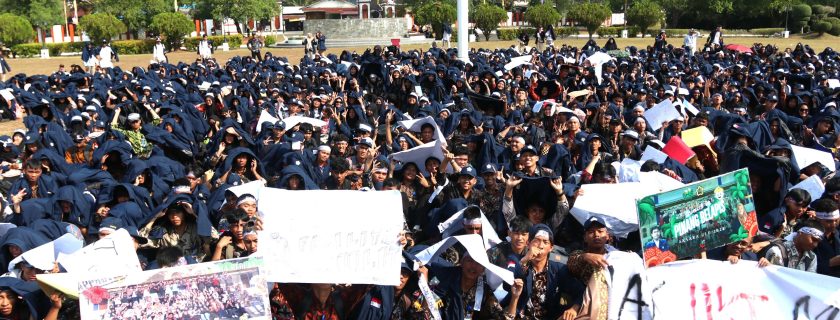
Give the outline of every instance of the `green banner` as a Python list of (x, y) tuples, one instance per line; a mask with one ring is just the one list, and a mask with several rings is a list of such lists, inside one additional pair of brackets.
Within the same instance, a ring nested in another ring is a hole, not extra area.
[(648, 196), (637, 201), (637, 211), (639, 215), (640, 232), (645, 262), (648, 267), (677, 260), (681, 258), (694, 256), (700, 253), (754, 236), (758, 230), (757, 226), (754, 201), (751, 190), (748, 170), (746, 168), (698, 182), (676, 189)]

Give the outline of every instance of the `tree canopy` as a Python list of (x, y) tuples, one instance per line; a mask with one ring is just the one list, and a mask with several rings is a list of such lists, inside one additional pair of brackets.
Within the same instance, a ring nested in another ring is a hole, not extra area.
[(543, 27), (557, 23), (561, 18), (559, 12), (555, 9), (553, 5), (547, 4), (542, 4), (538, 5), (530, 6), (525, 13), (525, 20), (535, 27)]
[(180, 48), (180, 43), (182, 38), (191, 32), (194, 28), (193, 22), (188, 17), (181, 13), (171, 12), (167, 12), (156, 15), (152, 20), (152, 24), (150, 26), (150, 31), (162, 36), (163, 40), (166, 44), (168, 48), (175, 49)]
[(172, 10), (171, 2), (162, 0), (144, 0), (140, 1), (134, 0), (95, 0), (94, 5), (95, 12), (107, 13), (117, 18), (123, 22), (128, 30), (136, 35), (142, 29), (144, 29), (151, 24), (153, 17), (158, 14)]
[(612, 12), (607, 6), (601, 3), (586, 2), (584, 3), (580, 3), (572, 6), (568, 14), (569, 18), (575, 20), (579, 25), (583, 26), (587, 29), (590, 39), (593, 34), (607, 18), (609, 18)]
[(108, 40), (122, 33), (126, 32), (127, 28), (122, 22), (112, 15), (105, 13), (96, 13), (83, 16), (80, 20), (79, 26), (81, 30), (85, 31), (90, 39), (95, 43), (99, 43), (104, 40)]
[(481, 29), (484, 33), (485, 39), (489, 41), (491, 31), (496, 30), (499, 23), (507, 19), (507, 13), (503, 8), (495, 5), (487, 4), (480, 4), (480, 5), (473, 7), (469, 15), (469, 20), (474, 23), (477, 28)]
[(9, 47), (31, 40), (34, 35), (33, 27), (27, 19), (23, 17), (9, 13), (0, 14), (0, 43)]
[(657, 3), (652, 0), (639, 0), (632, 5), (628, 10), (626, 14), (626, 19), (628, 24), (638, 27), (644, 35), (650, 27), (660, 22), (664, 19), (664, 14), (661, 7)]

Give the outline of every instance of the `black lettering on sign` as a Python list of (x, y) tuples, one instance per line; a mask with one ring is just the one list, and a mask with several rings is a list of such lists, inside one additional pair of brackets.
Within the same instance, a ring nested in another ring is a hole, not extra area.
[[(625, 303), (630, 302), (635, 303), (637, 307), (637, 319), (642, 320), (643, 308), (647, 306), (643, 299), (642, 292), (641, 282), (641, 278), (639, 274), (637, 274), (630, 278), (627, 290), (622, 301), (619, 311), (618, 318), (621, 319), (621, 314), (624, 309)], [(630, 298), (631, 293), (635, 287), (635, 290), (637, 299)]]

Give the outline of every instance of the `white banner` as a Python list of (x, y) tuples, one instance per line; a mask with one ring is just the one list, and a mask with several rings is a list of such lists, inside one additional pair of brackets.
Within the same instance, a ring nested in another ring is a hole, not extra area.
[[(636, 182), (628, 182), (615, 184), (585, 184), (581, 186), (583, 194), (578, 197), (570, 212), (581, 224), (591, 216), (596, 215), (601, 216), (615, 235), (623, 238), (633, 231), (638, 230), (638, 216), (635, 205), (636, 199), (658, 192), (660, 187), (655, 184)], [(605, 202), (604, 199), (611, 199)]]
[(260, 191), (259, 208), (264, 214), (264, 231), (259, 233), (260, 252), (264, 254), (268, 271), (267, 279), (273, 282), (296, 283), (341, 283), (395, 285), (399, 284), (400, 266), (402, 259), (398, 238), (403, 228), (402, 199), (398, 191), (329, 191), (323, 190), (293, 191), (265, 188)]
[(840, 279), (792, 269), (774, 266), (759, 268), (755, 262), (743, 261), (733, 266), (727, 261), (703, 260), (673, 262), (647, 269), (647, 284), (651, 287), (655, 319), (737, 319), (741, 320), (754, 319), (758, 320), (791, 319), (797, 320), (812, 319), (835, 319), (840, 305)]

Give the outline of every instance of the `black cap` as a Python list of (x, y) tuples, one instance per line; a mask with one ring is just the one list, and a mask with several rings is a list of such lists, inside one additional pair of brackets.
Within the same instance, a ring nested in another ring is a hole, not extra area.
[(528, 146), (523, 147), (520, 152), (520, 156), (524, 155), (524, 153), (529, 152), (534, 154), (535, 155), (539, 155), (539, 153), (534, 146), (530, 145), (526, 145)]
[(469, 166), (466, 166), (462, 168), (459, 174), (460, 175), (466, 175), (471, 177), (474, 178), (476, 177), (476, 171), (473, 167)]
[(148, 239), (140, 235), (137, 228), (134, 226), (127, 226), (122, 229), (125, 229), (139, 244), (143, 245), (148, 243)]
[(594, 226), (599, 226), (606, 227), (607, 225), (604, 219), (596, 215), (592, 215), (583, 223), (584, 230), (587, 230)]

